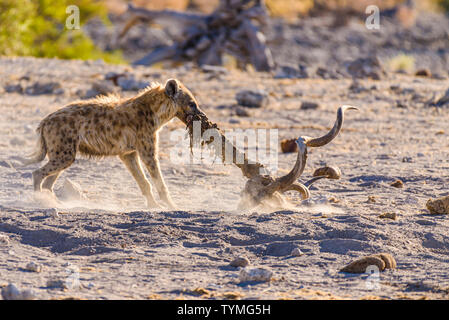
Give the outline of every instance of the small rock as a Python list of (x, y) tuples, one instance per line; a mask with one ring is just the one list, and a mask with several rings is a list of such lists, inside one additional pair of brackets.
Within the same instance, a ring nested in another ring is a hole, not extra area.
[(431, 77), (432, 75), (431, 71), (428, 69), (420, 69), (416, 71), (415, 76), (427, 77)]
[(105, 95), (112, 93), (116, 93), (117, 91), (117, 90), (111, 82), (107, 81), (97, 81), (92, 84), (92, 89), (96, 91), (100, 94)]
[(250, 114), (245, 108), (239, 107), (238, 106), (235, 108), (235, 112), (237, 116), (242, 117), (249, 117), (250, 115)]
[(344, 63), (347, 71), (349, 75), (350, 75), (354, 78), (370, 78), (374, 80), (380, 80), (381, 77), (386, 74), (380, 63), (379, 59), (376, 57), (369, 57), (367, 58), (360, 58), (352, 61), (348, 61)]
[(368, 196), (367, 202), (370, 203), (376, 203), (376, 196)]
[(27, 142), (23, 139), (16, 137), (15, 137), (10, 140), (10, 144), (13, 146), (24, 146), (26, 143)]
[(13, 284), (9, 284), (9, 285), (3, 288), (2, 289), (1, 293), (4, 300), (32, 300), (36, 298), (34, 292), (31, 290), (24, 290), (22, 291)]
[(298, 69), (290, 66), (280, 66), (276, 73), (274, 77), (276, 79), (301, 79), (308, 78), (308, 74), (307, 69), (305, 66), (301, 65), (300, 64)]
[(323, 79), (338, 79), (339, 77), (339, 75), (334, 71), (322, 67), (318, 67), (315, 74)]
[(428, 210), (429, 210), (431, 214), (449, 214), (449, 196), (444, 196), (446, 197), (441, 197), (434, 200), (430, 199), (427, 201), (426, 206)]
[(246, 107), (253, 108), (260, 108), (264, 107), (268, 105), (268, 95), (265, 91), (261, 90), (254, 91), (248, 90), (244, 90), (239, 92), (236, 94), (236, 99), (239, 104)]
[(137, 91), (145, 88), (149, 86), (150, 84), (149, 82), (143, 81), (142, 81), (135, 79), (133, 75), (128, 75), (124, 77), (119, 77), (117, 81), (118, 86), (122, 88), (125, 91)]
[(250, 263), (250, 261), (245, 257), (238, 257), (236, 258), (230, 262), (230, 266), (235, 267), (245, 267), (249, 265)]
[(104, 76), (105, 81), (106, 80), (112, 81), (113, 84), (117, 86), (118, 86), (118, 79), (121, 77), (127, 76), (126, 75), (125, 73), (109, 72)]
[(354, 261), (345, 267), (340, 270), (340, 272), (357, 273), (365, 273), (368, 267), (373, 265), (377, 267), (381, 271), (388, 269), (396, 269), (396, 262), (394, 258), (390, 254), (386, 253), (379, 253), (381, 254), (376, 254), (361, 258)]
[(34, 84), (25, 88), (24, 92), (29, 95), (34, 95), (53, 94), (57, 93), (59, 94), (63, 93), (62, 85), (58, 82), (35, 82)]
[(36, 296), (33, 290), (27, 289), (25, 290), (23, 290), (21, 294), (22, 294), (22, 299), (20, 300), (35, 300), (36, 298)]
[(240, 272), (239, 276), (240, 282), (269, 282), (271, 279), (273, 274), (270, 270), (263, 268), (255, 268), (251, 269), (247, 268), (243, 268)]
[(68, 289), (68, 285), (67, 285), (66, 281), (59, 279), (51, 279), (47, 281), (46, 286), (49, 288), (55, 288), (64, 289)]
[(4, 86), (4, 90), (8, 93), (18, 93), (22, 94), (24, 90), (23, 85), (19, 83), (17, 84), (9, 84)]
[(354, 93), (359, 93), (369, 91), (369, 89), (368, 89), (362, 85), (361, 86), (360, 82), (356, 80), (358, 79), (353, 79), (353, 81), (350, 86), (348, 90)]
[(203, 65), (200, 67), (202, 71), (206, 73), (223, 74), (228, 74), (228, 70), (224, 67), (211, 65)]
[(1, 293), (4, 300), (21, 300), (21, 293), (19, 289), (13, 284), (8, 284), (8, 286), (2, 288), (2, 289)]
[(298, 248), (294, 248), (291, 253), (292, 256), (302, 256), (303, 254), (303, 252)]
[(397, 220), (397, 214), (394, 212), (390, 213), (392, 212), (387, 212), (385, 213), (384, 213), (378, 216), (380, 218), (384, 219), (388, 219)]
[(390, 184), (393, 187), (398, 188), (402, 188), (404, 187), (404, 183), (400, 180), (399, 179)]
[(304, 101), (303, 101), (300, 108), (303, 110), (315, 110), (319, 108), (319, 104), (314, 102)]
[(413, 162), (413, 158), (411, 157), (403, 157), (402, 160), (402, 162), (411, 163)]
[(0, 245), (8, 245), (9, 243), (9, 237), (6, 235), (4, 235), (0, 234)]
[(298, 150), (298, 146), (296, 142), (296, 139), (285, 139), (281, 141), (281, 149), (283, 153), (288, 153), (297, 152)]
[(444, 95), (439, 98), (434, 103), (433, 101), (428, 104), (431, 106), (442, 107), (448, 104), (449, 104), (449, 88), (444, 94)]
[(58, 210), (56, 208), (52, 208), (48, 210), (47, 209), (47, 213), (52, 217), (55, 218), (59, 218), (60, 216)]
[(34, 262), (31, 262), (26, 265), (25, 270), (32, 272), (36, 272), (38, 273), (42, 271), (42, 266)]
[(405, 103), (398, 101), (396, 103), (396, 107), (402, 109), (407, 109), (408, 107)]

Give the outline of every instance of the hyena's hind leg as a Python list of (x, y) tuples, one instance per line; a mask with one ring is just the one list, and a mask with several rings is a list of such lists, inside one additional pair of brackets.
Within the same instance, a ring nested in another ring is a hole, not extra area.
[(140, 163), (137, 152), (133, 152), (128, 154), (122, 155), (119, 156), (122, 161), (130, 172), (137, 183), (141, 191), (147, 202), (147, 206), (151, 208), (155, 208), (159, 207), (159, 205), (154, 198), (151, 185), (145, 176)]
[(61, 149), (57, 151), (52, 152), (48, 152), (49, 161), (42, 168), (38, 169), (33, 172), (33, 180), (34, 190), (39, 192), (42, 191), (42, 187), (51, 190), (56, 180), (62, 171), (70, 166), (75, 160), (76, 153), (74, 148), (66, 149)]
[(50, 191), (51, 192), (53, 192), (53, 187), (56, 181), (62, 172), (64, 170), (62, 170), (57, 173), (52, 175), (51, 175), (44, 179), (43, 183), (42, 184), (42, 189), (46, 189)]

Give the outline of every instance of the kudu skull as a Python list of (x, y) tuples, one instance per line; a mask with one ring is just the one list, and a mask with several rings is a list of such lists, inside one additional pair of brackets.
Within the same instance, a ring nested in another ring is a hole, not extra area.
[[(357, 110), (357, 108), (352, 106), (342, 106), (337, 111), (337, 117), (333, 127), (328, 133), (321, 137), (315, 138), (304, 136), (299, 137), (296, 141), (298, 148), (298, 153), (296, 163), (290, 172), (284, 176), (275, 178), (270, 175), (260, 173), (265, 169), (263, 165), (258, 163), (249, 163), (248, 158), (232, 145), (220, 131), (216, 124), (210, 122), (204, 113), (200, 112), (187, 118), (186, 124), (190, 134), (191, 140), (191, 145), (198, 142), (193, 141), (193, 121), (199, 121), (201, 125), (201, 133), (207, 130), (212, 129), (218, 130), (222, 141), (218, 144), (214, 144), (212, 140), (201, 142), (214, 147), (224, 158), (226, 146), (232, 148), (234, 164), (242, 170), (243, 175), (249, 179), (246, 184), (241, 194), (241, 198), (238, 209), (248, 209), (253, 208), (262, 203), (267, 202), (279, 207), (286, 202), (282, 194), (288, 191), (296, 191), (300, 193), (302, 200), (310, 198), (309, 186), (316, 181), (324, 178), (333, 179), (339, 179), (341, 175), (340, 170), (336, 167), (323, 167), (316, 170), (312, 179), (303, 184), (297, 181), (303, 172), (305, 168), (307, 157), (307, 147), (321, 147), (331, 142), (339, 133), (342, 127), (345, 111), (350, 110)], [(243, 163), (236, 162), (237, 155), (243, 156)], [(218, 150), (220, 144), (221, 150)]]

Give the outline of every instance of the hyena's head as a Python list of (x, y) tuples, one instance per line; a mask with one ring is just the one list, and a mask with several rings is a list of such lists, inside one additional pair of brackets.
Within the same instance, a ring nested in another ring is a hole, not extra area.
[(191, 92), (177, 79), (169, 79), (165, 85), (165, 93), (174, 103), (176, 110), (176, 116), (187, 125), (196, 114), (202, 113), (195, 98)]

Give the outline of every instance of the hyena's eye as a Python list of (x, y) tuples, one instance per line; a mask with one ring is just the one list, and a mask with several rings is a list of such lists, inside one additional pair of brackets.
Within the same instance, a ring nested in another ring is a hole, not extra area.
[(190, 107), (188, 108), (195, 109), (196, 108), (196, 104), (194, 102), (190, 102), (188, 106)]

